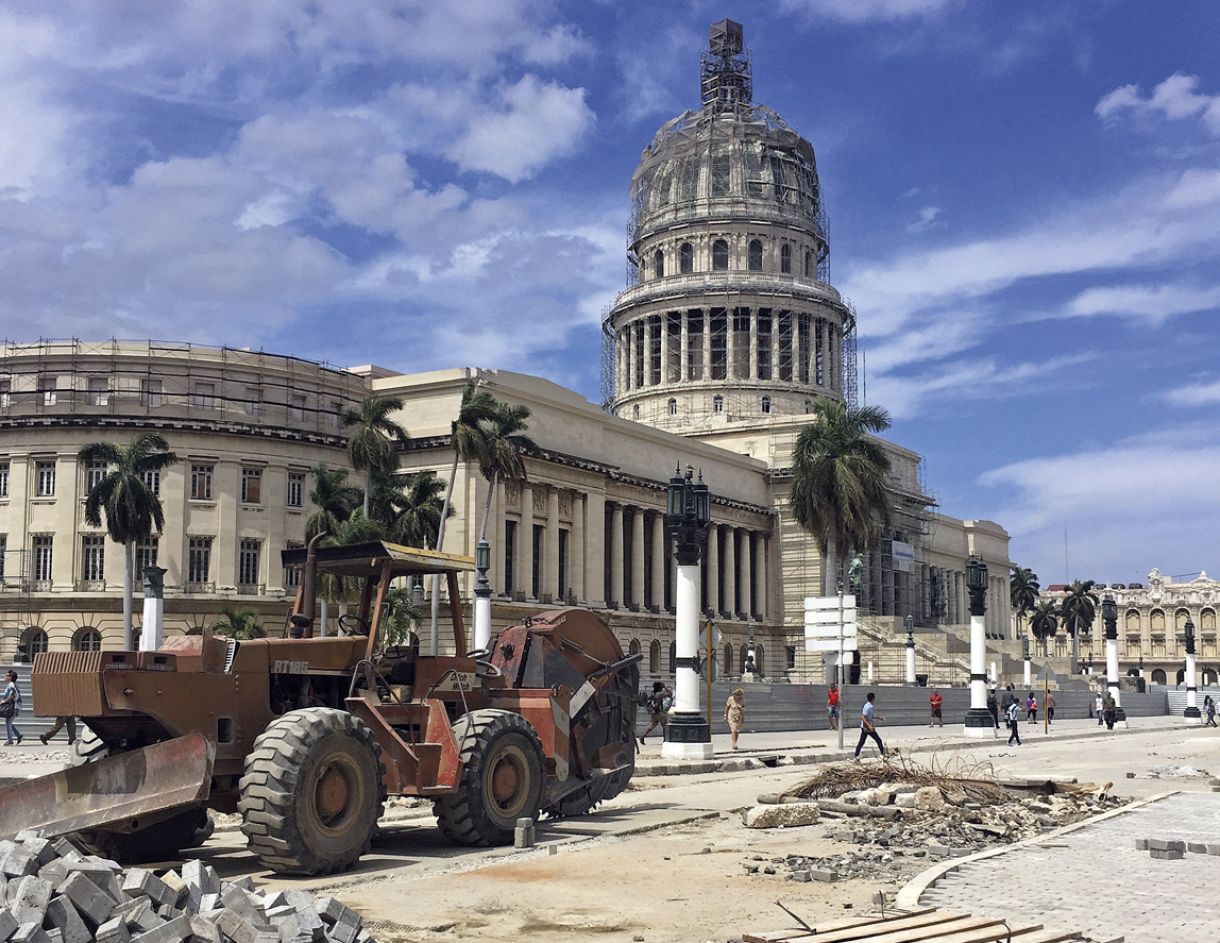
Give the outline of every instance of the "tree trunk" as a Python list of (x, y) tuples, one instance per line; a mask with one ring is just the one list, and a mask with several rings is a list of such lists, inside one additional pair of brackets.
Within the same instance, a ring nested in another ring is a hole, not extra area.
[(123, 545), (125, 562), (124, 573), (123, 600), (123, 618), (125, 641), (125, 648), (130, 651), (135, 649), (133, 626), (134, 565), (134, 542), (128, 541)]
[(366, 522), (369, 517), (370, 499), (372, 479), (372, 466), (370, 465), (366, 470), (366, 478), (363, 499), (363, 512)]
[(490, 510), (495, 488), (498, 480), (498, 470), (493, 472), (493, 476), (489, 484), (488, 494), (481, 523), (479, 534), (479, 542), (485, 540), (486, 531), (488, 523)]
[[(431, 583), (430, 638), (432, 655), (439, 655), (439, 639), (440, 575), (433, 575)], [(444, 500), (437, 536), (436, 549), (442, 552), (447, 519), (449, 515), (452, 495), (455, 486), (456, 474), (459, 460), (459, 456), (455, 443), (454, 454), (449, 481)]]

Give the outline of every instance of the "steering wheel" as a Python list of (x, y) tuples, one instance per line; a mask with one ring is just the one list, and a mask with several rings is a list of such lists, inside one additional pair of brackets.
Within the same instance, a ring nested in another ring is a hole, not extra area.
[(339, 617), (337, 624), (338, 629), (341, 634), (349, 636), (360, 635), (367, 635), (369, 627), (367, 622), (357, 614), (353, 613), (347, 613)]

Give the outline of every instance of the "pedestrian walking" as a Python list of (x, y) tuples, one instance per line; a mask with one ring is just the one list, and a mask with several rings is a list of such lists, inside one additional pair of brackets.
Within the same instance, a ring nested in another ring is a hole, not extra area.
[(1021, 743), (1019, 732), (1019, 705), (1015, 696), (1010, 703), (1007, 710), (1007, 722), (1009, 730), (1009, 737), (1007, 742), (1009, 746), (1015, 744), (1019, 746)]
[(738, 737), (744, 721), (744, 690), (739, 687), (732, 692), (725, 704), (725, 719), (729, 726), (732, 750), (738, 750)]
[(1205, 710), (1206, 722), (1204, 726), (1217, 727), (1216, 716), (1216, 701), (1209, 696), (1205, 698)]
[(1113, 730), (1116, 719), (1117, 704), (1111, 692), (1108, 689), (1103, 699), (1103, 715), (1107, 730)]
[(993, 687), (988, 690), (986, 707), (992, 718), (994, 728), (997, 732), (1000, 728), (999, 713), (999, 704), (996, 689)]
[(1037, 711), (1038, 707), (1036, 698), (1032, 691), (1027, 693), (1026, 706), (1026, 714), (1027, 722), (1031, 724), (1036, 723), (1037, 717)]
[(827, 697), (827, 715), (828, 729), (837, 730), (839, 726), (839, 713), (840, 693), (837, 685), (832, 683), (830, 686)]
[(0, 700), (0, 716), (4, 717), (6, 732), (6, 739), (5, 746), (11, 746), (20, 744), (24, 738), (16, 726), (15, 719), (20, 713), (22, 708), (22, 700), (20, 692), (17, 686), (17, 673), (11, 670), (6, 673), (6, 682)]
[(1093, 706), (1093, 710), (1096, 715), (1098, 725), (1101, 726), (1104, 722), (1104, 712), (1103, 697), (1101, 693), (1098, 693), (1095, 698)]
[(58, 734), (60, 730), (66, 726), (68, 733), (68, 742), (71, 746), (77, 739), (77, 724), (75, 716), (57, 716), (53, 727), (47, 732), (39, 735), (40, 741), (45, 745)]
[(875, 692), (869, 692), (866, 697), (866, 701), (861, 713), (861, 728), (860, 737), (853, 757), (858, 761), (862, 749), (867, 739), (871, 737), (876, 743), (882, 757), (886, 755), (885, 747), (876, 729), (876, 720), (885, 720), (884, 716), (875, 714)]
[(1055, 711), (1055, 699), (1053, 693), (1047, 690), (1044, 707), (1046, 711), (1047, 721), (1048, 725), (1053, 723)]
[(1011, 704), (1016, 703), (1018, 699), (1014, 691), (1013, 685), (1011, 683), (1007, 684), (1000, 706), (1007, 721), (1008, 708)]
[(646, 700), (645, 705), (650, 713), (650, 724), (639, 739), (642, 746), (645, 742), (645, 738), (652, 730), (659, 726), (664, 734), (667, 724), (669, 710), (672, 705), (672, 691), (660, 681), (655, 681), (653, 685), (652, 691)]
[(929, 727), (935, 725), (943, 728), (943, 717), (942, 713), (943, 705), (943, 697), (937, 689), (933, 688), (932, 692), (929, 699), (930, 707), (930, 718)]

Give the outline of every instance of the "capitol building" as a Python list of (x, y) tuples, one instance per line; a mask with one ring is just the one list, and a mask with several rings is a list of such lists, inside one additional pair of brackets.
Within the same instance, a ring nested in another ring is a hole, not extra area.
[[(400, 468), (448, 475), (453, 456), (450, 428), (467, 382), (530, 409), (529, 432), (543, 451), (526, 461), (528, 479), (489, 487), (476, 468), (460, 462), (444, 550), (473, 554), (480, 511), (491, 500), (493, 618), (497, 628), (545, 606), (580, 605), (602, 613), (629, 650), (644, 652), (643, 675), (666, 679), (673, 671), (674, 567), (663, 529), (666, 483), (676, 466), (699, 468), (714, 497), (702, 578), (705, 614), (722, 632), (718, 668), (733, 677), (751, 650), (761, 674), (772, 680), (823, 680), (823, 662), (803, 653), (803, 598), (834, 592), (834, 566), (788, 513), (791, 449), (818, 398), (855, 401), (856, 313), (828, 281), (829, 240), (814, 148), (776, 113), (754, 101), (750, 63), (740, 24), (715, 23), (699, 67), (700, 106), (665, 123), (645, 150), (630, 183), (629, 284), (615, 299), (604, 320), (603, 393), (599, 403), (537, 376), (469, 367), (406, 375), (374, 365), (338, 369), (285, 356), (228, 348), (126, 341), (6, 343), (0, 352), (0, 662), (27, 661), (40, 650), (121, 647), (122, 549), (83, 522), (83, 499), (99, 470), (78, 465), (79, 447), (100, 440), (124, 443), (145, 429), (162, 432), (180, 460), (153, 483), (165, 508), (165, 529), (138, 550), (138, 560), (166, 567), (166, 631), (196, 630), (228, 606), (254, 607), (277, 633), (290, 606), (296, 574), (281, 567), (279, 551), (303, 542), (314, 466), (348, 467), (342, 411), (370, 393), (400, 396), (411, 440), (399, 453)], [(916, 451), (884, 441), (891, 463), (891, 530), (867, 554), (859, 602), (867, 613), (858, 661), (861, 677), (899, 673), (908, 615), (916, 626), (920, 672), (939, 684), (964, 680), (964, 654), (945, 638), (959, 638), (969, 620), (964, 580), (966, 559), (978, 553), (990, 568), (987, 631), (998, 647), (1010, 643), (1008, 535), (997, 522), (953, 518), (937, 508)]]

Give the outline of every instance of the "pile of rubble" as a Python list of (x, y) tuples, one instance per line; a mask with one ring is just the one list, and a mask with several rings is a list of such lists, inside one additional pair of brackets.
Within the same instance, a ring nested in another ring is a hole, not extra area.
[(31, 832), (22, 832), (15, 841), (0, 841), (0, 943), (374, 943), (359, 915), (331, 897), (316, 898), (303, 891), (259, 893), (249, 878), (223, 882), (213, 868), (199, 861), (189, 861), (179, 869), (157, 874), (139, 867), (124, 868), (110, 860), (85, 853), (66, 838), (44, 839)]

